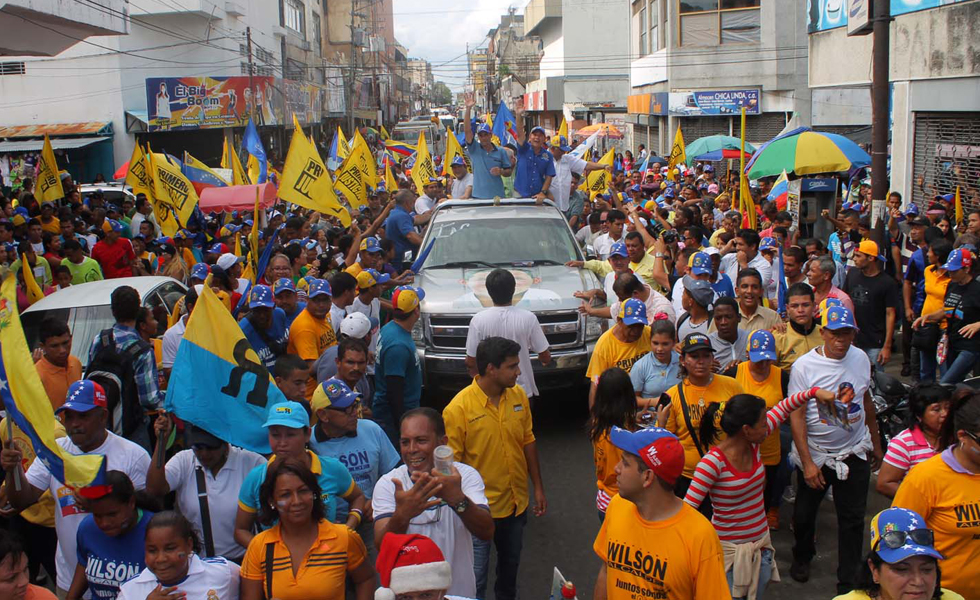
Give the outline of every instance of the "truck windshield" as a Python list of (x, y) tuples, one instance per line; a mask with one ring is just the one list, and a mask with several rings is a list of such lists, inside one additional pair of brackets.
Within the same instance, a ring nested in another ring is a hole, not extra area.
[(434, 223), (426, 245), (432, 242), (432, 248), (424, 263), (422, 268), (437, 268), (447, 265), (472, 262), (505, 265), (526, 262), (560, 264), (580, 259), (578, 248), (565, 223), (558, 219), (542, 219), (538, 218), (519, 220), (501, 218), (495, 219), (461, 220), (449, 219)]

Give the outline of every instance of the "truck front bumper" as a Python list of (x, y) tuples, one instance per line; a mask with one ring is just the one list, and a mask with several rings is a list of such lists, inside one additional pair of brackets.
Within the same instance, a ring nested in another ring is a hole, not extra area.
[[(541, 365), (537, 359), (537, 355), (531, 355), (535, 381), (539, 391), (558, 389), (585, 384), (585, 374), (595, 345), (594, 342), (582, 347), (552, 351), (549, 365)], [(471, 380), (465, 364), (465, 353), (444, 352), (419, 348), (418, 353), (423, 369), (424, 383), (425, 387), (447, 390), (457, 390), (468, 385)]]

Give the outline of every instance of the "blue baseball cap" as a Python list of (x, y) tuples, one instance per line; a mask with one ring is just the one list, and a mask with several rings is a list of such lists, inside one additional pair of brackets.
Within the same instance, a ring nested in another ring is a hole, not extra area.
[(69, 386), (65, 403), (56, 410), (54, 414), (59, 414), (66, 410), (71, 410), (77, 412), (87, 412), (98, 407), (107, 408), (107, 398), (104, 388), (96, 382), (91, 380), (80, 380), (73, 383)]
[(476, 130), (477, 134), (483, 133), (492, 134), (492, 130), (491, 130), (490, 126), (485, 123), (479, 123)]
[(224, 253), (224, 249), (223, 245), (219, 242), (213, 244), (207, 249), (207, 253), (222, 254)]
[(564, 152), (570, 151), (571, 149), (565, 136), (561, 135), (556, 135), (551, 138), (550, 146), (558, 148)]
[(712, 262), (710, 256), (703, 252), (696, 252), (692, 257), (691, 270), (694, 275), (710, 274), (712, 271)]
[(301, 242), (302, 247), (308, 250), (315, 249), (318, 245), (317, 240), (310, 238), (304, 238)]
[(945, 557), (935, 549), (933, 531), (927, 527), (925, 519), (917, 513), (906, 508), (892, 507), (882, 511), (873, 517), (870, 528), (871, 548), (885, 563), (894, 564), (912, 556), (928, 556), (941, 560)]
[(300, 404), (296, 402), (287, 400), (271, 406), (267, 412), (267, 419), (263, 426), (265, 428), (278, 425), (294, 429), (301, 429), (309, 426), (309, 418), (306, 409)]
[(260, 284), (259, 284), (252, 287), (249, 297), (248, 305), (250, 309), (259, 307), (274, 308), (275, 304), (272, 291), (269, 286)]
[(466, 166), (465, 159), (464, 161), (463, 157), (457, 154), (452, 160), (451, 162), (451, 166)]
[(362, 240), (360, 244), (359, 251), (366, 251), (370, 253), (377, 253), (383, 251), (378, 239), (375, 237), (367, 237)]
[(778, 250), (778, 244), (777, 240), (773, 237), (768, 236), (761, 238), (760, 243), (759, 250)]
[(644, 302), (636, 298), (628, 298), (621, 306), (619, 316), (623, 324), (628, 326), (636, 324), (648, 325), (647, 310)]
[(669, 198), (673, 198), (675, 197), (675, 193), (673, 187), (667, 187), (664, 191), (664, 197)]
[(777, 361), (777, 356), (775, 350), (775, 340), (773, 335), (767, 330), (756, 330), (750, 334), (748, 341), (749, 359), (752, 362), (759, 362), (765, 360)]
[(637, 456), (661, 479), (670, 484), (674, 484), (683, 472), (685, 461), (684, 450), (676, 435), (665, 429), (657, 427), (650, 427), (634, 432), (614, 426), (610, 431), (610, 442), (619, 449)]
[(946, 262), (941, 268), (947, 271), (955, 271), (963, 269), (970, 269), (972, 265), (972, 253), (967, 249), (961, 247), (953, 250), (950, 254)]
[(628, 258), (628, 252), (625, 243), (621, 242), (617, 242), (612, 245), (609, 255), (610, 257), (614, 255), (623, 257)]
[(906, 216), (913, 216), (919, 214), (919, 207), (915, 204), (910, 202), (908, 206), (905, 209), (903, 213)]
[(531, 129), (530, 133), (532, 134), (538, 132), (542, 134), (546, 134), (545, 129), (540, 126), (536, 126)]
[(296, 288), (293, 282), (290, 278), (284, 277), (277, 280), (273, 285), (273, 295), (277, 296), (282, 292), (290, 291), (291, 292), (296, 293)]
[(316, 279), (308, 285), (308, 297), (313, 298), (320, 295), (332, 296), (332, 293), (330, 285), (328, 281), (324, 279)]
[(121, 233), (123, 230), (123, 225), (120, 221), (112, 219), (106, 219), (106, 221), (114, 232)]
[(714, 172), (714, 168), (712, 165), (708, 164), (704, 166), (703, 171), (704, 172), (709, 173)]
[(205, 263), (196, 263), (191, 270), (190, 278), (204, 280), (206, 279), (210, 271), (209, 266)]
[(347, 384), (338, 378), (334, 377), (325, 381), (318, 385), (313, 394), (311, 400), (311, 406), (314, 412), (324, 408), (346, 409), (357, 401), (360, 394), (351, 390)]
[(848, 328), (857, 329), (852, 313), (845, 306), (832, 306), (823, 312), (821, 326), (831, 330), (836, 330)]

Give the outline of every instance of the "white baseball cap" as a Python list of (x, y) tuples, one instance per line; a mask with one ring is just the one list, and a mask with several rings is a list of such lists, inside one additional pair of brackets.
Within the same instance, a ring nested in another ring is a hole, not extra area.
[(223, 270), (227, 271), (237, 263), (245, 259), (242, 257), (238, 257), (231, 253), (224, 253), (216, 260), (216, 265)]
[(372, 324), (370, 318), (361, 313), (351, 313), (344, 318), (340, 326), (340, 333), (351, 338), (363, 339), (369, 334), (372, 328)]

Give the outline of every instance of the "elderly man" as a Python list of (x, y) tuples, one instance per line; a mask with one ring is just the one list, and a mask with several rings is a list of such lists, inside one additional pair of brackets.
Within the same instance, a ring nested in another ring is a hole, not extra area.
[(530, 134), (526, 134), (523, 122), (523, 115), (524, 111), (523, 102), (519, 101), (515, 107), (514, 114), (518, 123), (517, 130), (517, 170), (514, 182), (515, 195), (522, 198), (534, 198), (539, 204), (546, 198), (554, 198), (550, 188), (556, 171), (553, 157), (546, 147), (546, 135), (544, 129), (539, 126), (531, 128)]
[(468, 172), (465, 161), (462, 156), (458, 155), (453, 158), (451, 164), (451, 168), (453, 179), (450, 189), (449, 197), (453, 199), (468, 199), (472, 197), (473, 185), (473, 175)]
[(472, 197), (483, 199), (505, 196), (503, 177), (510, 177), (513, 172), (513, 164), (507, 153), (501, 148), (494, 145), (492, 141), (492, 134), (489, 126), (482, 123), (477, 126), (475, 140), (470, 117), (472, 109), (476, 104), (473, 92), (468, 92), (464, 97), (465, 110), (463, 118), (466, 148), (471, 160), (473, 171), (473, 186)]
[(586, 174), (592, 171), (612, 168), (593, 162), (589, 162), (569, 153), (571, 149), (566, 138), (560, 135), (555, 135), (550, 142), (550, 152), (554, 158), (555, 172), (552, 183), (553, 191), (557, 206), (563, 212), (568, 211), (572, 182), (572, 173)]
[(814, 290), (814, 303), (818, 305), (826, 298), (832, 298), (840, 300), (844, 306), (853, 313), (854, 306), (849, 295), (833, 284), (833, 280), (839, 266), (830, 255), (824, 254), (811, 259), (807, 272), (807, 282)]

